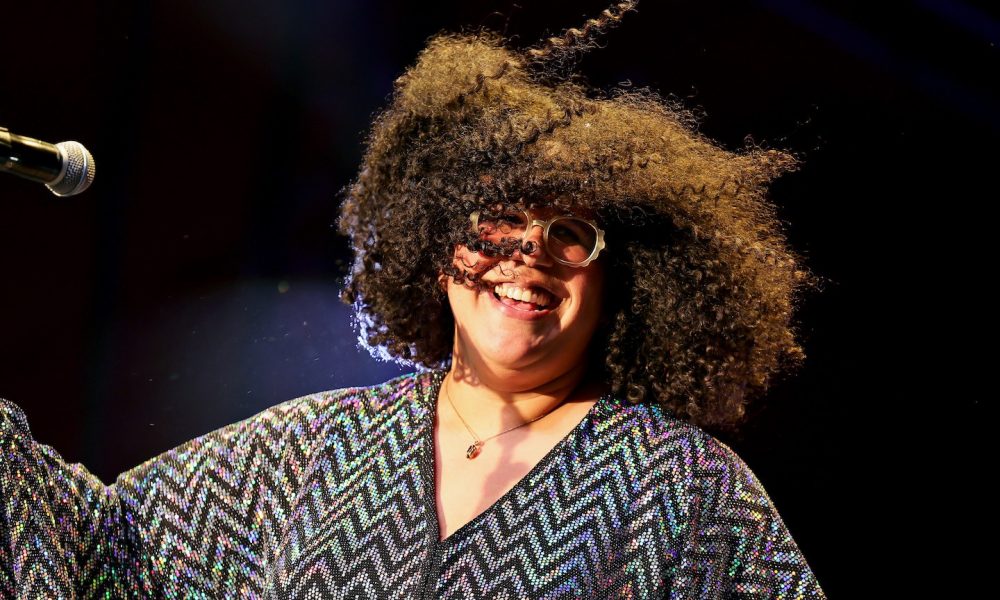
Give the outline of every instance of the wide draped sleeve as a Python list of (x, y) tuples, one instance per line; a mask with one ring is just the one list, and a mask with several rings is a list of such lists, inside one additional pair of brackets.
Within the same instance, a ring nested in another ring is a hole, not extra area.
[(688, 488), (690, 521), (683, 540), (677, 579), (668, 597), (673, 600), (703, 598), (762, 600), (825, 599), (825, 595), (805, 557), (794, 540), (765, 489), (746, 463), (728, 446), (703, 431), (699, 431)]
[(0, 398), (0, 542), (0, 595), (4, 598), (59, 598), (120, 596), (126, 589), (136, 589), (142, 566), (136, 563), (139, 545), (120, 500), (119, 491), (115, 486), (106, 486), (79, 464), (66, 464), (52, 447), (36, 442), (31, 436), (25, 417), (20, 407)]
[(0, 400), (0, 598), (143, 598), (218, 597), (222, 594), (259, 598), (268, 577), (267, 567), (282, 535), (314, 450), (336, 418), (338, 400), (357, 391), (346, 388), (289, 401), (187, 442), (118, 476), (112, 485), (105, 484), (79, 464), (67, 464), (54, 449), (32, 439), (23, 411), (12, 402)]

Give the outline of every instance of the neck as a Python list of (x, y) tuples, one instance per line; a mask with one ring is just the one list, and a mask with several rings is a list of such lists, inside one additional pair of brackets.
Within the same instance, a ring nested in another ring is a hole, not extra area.
[(538, 418), (532, 427), (544, 426), (547, 418), (569, 403), (595, 401), (604, 390), (585, 377), (587, 369), (582, 361), (563, 372), (543, 377), (519, 370), (508, 373), (491, 369), (477, 369), (458, 352), (454, 352), (451, 368), (444, 379), (438, 404), (450, 410), (439, 411), (443, 424), (450, 429), (466, 431), (462, 419), (481, 437), (489, 436)]

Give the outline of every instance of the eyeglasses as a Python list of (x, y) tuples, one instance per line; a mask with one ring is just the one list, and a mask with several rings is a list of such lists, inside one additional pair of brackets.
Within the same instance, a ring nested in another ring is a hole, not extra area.
[(575, 267), (585, 267), (598, 257), (601, 250), (605, 248), (604, 236), (605, 232), (592, 222), (582, 218), (570, 216), (558, 216), (548, 220), (533, 219), (528, 210), (502, 212), (498, 214), (490, 214), (483, 211), (475, 211), (470, 216), (473, 231), (478, 232), (480, 238), (497, 244), (506, 238), (519, 239), (523, 243), (534, 226), (539, 225), (543, 230), (542, 240), (547, 254), (560, 264)]

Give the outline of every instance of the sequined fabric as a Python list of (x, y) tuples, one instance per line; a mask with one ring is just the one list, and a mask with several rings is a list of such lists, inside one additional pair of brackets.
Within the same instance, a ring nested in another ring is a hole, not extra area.
[(7, 598), (514, 598), (825, 598), (816, 579), (758, 480), (737, 454), (716, 439), (660, 409), (604, 397), (523, 479), (489, 508), (441, 542), (434, 497), (433, 420), (442, 370), (405, 375), (373, 387), (343, 389), (294, 399), (186, 443), (120, 475), (107, 487), (79, 464), (66, 464), (53, 449), (32, 439), (21, 409), (0, 399), (0, 596)]

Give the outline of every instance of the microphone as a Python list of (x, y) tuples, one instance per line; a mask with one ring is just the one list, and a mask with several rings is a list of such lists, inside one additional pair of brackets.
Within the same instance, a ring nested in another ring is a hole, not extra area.
[(88, 188), (94, 180), (95, 172), (94, 159), (88, 150), (80, 143), (73, 141), (62, 142), (54, 145), (34, 139), (13, 134), (0, 126), (0, 172), (10, 173), (26, 179), (45, 184), (55, 195), (63, 197), (79, 194)]

